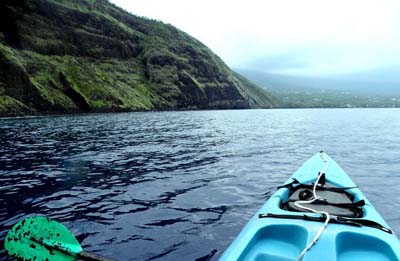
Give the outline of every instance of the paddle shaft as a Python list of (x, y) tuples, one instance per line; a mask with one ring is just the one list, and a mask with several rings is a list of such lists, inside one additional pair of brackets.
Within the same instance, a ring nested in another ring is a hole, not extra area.
[(88, 252), (83, 251), (77, 254), (77, 256), (78, 258), (89, 261), (115, 261), (115, 260), (101, 256), (93, 254)]
[[(101, 256), (91, 253), (85, 251), (81, 251), (81, 252), (75, 254), (77, 258), (87, 261), (115, 261), (115, 260)], [(70, 255), (71, 255), (71, 253), (60, 247), (56, 245), (50, 244), (47, 243), (42, 240), (37, 240), (36, 238), (32, 237), (29, 239), (36, 242), (48, 246), (46, 247), (50, 247), (67, 254)]]

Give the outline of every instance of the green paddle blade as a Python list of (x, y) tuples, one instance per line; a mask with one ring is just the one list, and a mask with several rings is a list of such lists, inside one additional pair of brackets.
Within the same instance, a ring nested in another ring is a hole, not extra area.
[(76, 255), (82, 251), (82, 248), (77, 240), (65, 226), (57, 222), (46, 217), (37, 216), (35, 217), (29, 217), (15, 224), (5, 237), (4, 246), (9, 255), (23, 260), (48, 261), (54, 260), (61, 261), (65, 261), (76, 260)]

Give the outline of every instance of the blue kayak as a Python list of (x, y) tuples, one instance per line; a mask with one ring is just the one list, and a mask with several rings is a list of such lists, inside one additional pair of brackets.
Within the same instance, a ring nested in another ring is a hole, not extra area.
[(252, 218), (223, 254), (219, 261), (248, 260), (260, 261), (265, 260), (287, 261), (292, 260), (342, 260), (400, 260), (400, 242), (388, 225), (349, 177), (334, 160), (324, 153), (320, 152), (311, 158), (297, 170), (289, 180), (281, 186), (277, 190)]

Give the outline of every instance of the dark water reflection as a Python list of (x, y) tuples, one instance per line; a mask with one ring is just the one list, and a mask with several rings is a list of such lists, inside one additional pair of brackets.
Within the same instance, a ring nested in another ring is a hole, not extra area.
[[(320, 149), (326, 150), (352, 177), (396, 232), (400, 234), (400, 197), (397, 192), (400, 181), (400, 110), (388, 109), (338, 110), (263, 110), (139, 113), (0, 120), (0, 240), (12, 225), (27, 214), (45, 215), (56, 219), (72, 230), (86, 250), (121, 260), (199, 260), (216, 259), (265, 200), (275, 187), (283, 182), (305, 160)], [(0, 252), (0, 258), (5, 259), (4, 252)]]

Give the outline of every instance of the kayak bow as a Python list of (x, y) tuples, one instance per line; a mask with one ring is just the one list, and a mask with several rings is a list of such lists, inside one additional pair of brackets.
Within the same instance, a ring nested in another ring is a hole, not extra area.
[(400, 242), (387, 224), (359, 189), (333, 159), (326, 154), (322, 152), (315, 155), (299, 168), (287, 182), (279, 188), (252, 218), (220, 258), (220, 261), (245, 260), (277, 260), (281, 261), (294, 260), (322, 260), (326, 261), (335, 260), (400, 260)]

